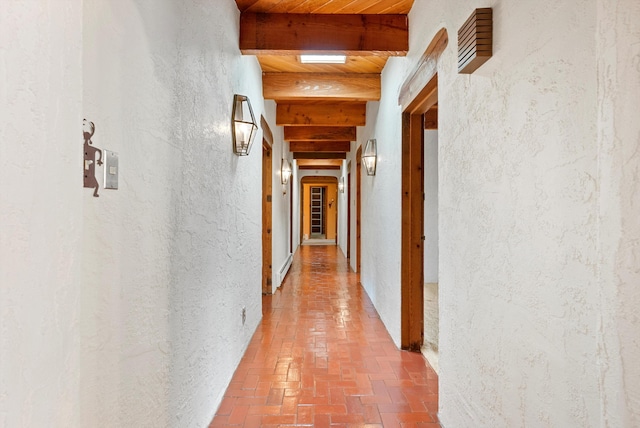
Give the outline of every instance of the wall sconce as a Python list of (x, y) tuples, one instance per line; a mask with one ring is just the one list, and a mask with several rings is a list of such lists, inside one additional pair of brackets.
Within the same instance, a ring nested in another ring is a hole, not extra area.
[(289, 181), (292, 174), (292, 169), (291, 165), (287, 159), (282, 159), (281, 162), (281, 183), (284, 185), (288, 184)]
[(372, 176), (376, 175), (377, 153), (377, 144), (376, 139), (369, 139), (366, 144), (362, 157), (362, 162), (364, 163), (367, 175)]
[(344, 177), (340, 177), (339, 183), (338, 184), (338, 188), (340, 192), (340, 193), (344, 193), (345, 189), (344, 182)]
[(232, 115), (232, 127), (233, 149), (235, 154), (239, 156), (248, 156), (258, 128), (250, 102), (247, 96), (235, 94)]

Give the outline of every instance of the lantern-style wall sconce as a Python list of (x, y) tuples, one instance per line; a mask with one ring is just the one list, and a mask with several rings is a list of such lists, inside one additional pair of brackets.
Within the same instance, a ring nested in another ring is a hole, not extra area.
[(289, 181), (292, 174), (292, 169), (291, 165), (287, 159), (282, 159), (281, 164), (281, 183), (284, 185), (288, 184)]
[(235, 94), (232, 115), (232, 127), (233, 149), (235, 154), (239, 156), (248, 156), (258, 128), (250, 102), (247, 96)]
[(344, 182), (344, 177), (340, 177), (338, 185), (338, 188), (341, 193), (344, 193), (345, 189)]
[(366, 144), (362, 157), (362, 162), (364, 163), (367, 175), (372, 176), (376, 175), (377, 153), (377, 144), (376, 139), (369, 139)]

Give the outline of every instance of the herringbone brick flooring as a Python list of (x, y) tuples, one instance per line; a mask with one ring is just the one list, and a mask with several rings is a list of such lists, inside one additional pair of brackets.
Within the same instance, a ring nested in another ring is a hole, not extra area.
[(438, 387), (437, 376), (421, 354), (399, 351), (392, 341), (368, 297), (359, 284), (357, 275), (349, 271), (347, 262), (336, 246), (302, 246), (296, 255), (293, 266), (283, 285), (276, 294), (263, 299), (263, 318), (227, 390), (210, 428), (227, 426), (262, 427), (313, 426), (318, 427), (440, 427), (437, 417)]

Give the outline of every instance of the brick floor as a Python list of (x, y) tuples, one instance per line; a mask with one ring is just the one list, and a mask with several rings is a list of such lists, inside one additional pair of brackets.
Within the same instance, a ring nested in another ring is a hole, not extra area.
[(301, 426), (330, 427), (440, 427), (437, 416), (438, 378), (421, 354), (399, 351), (392, 341), (368, 297), (358, 282), (358, 276), (350, 272), (346, 260), (336, 246), (301, 246), (283, 286), (273, 295), (263, 297), (263, 318), (228, 388), (210, 427), (242, 426), (247, 427), (278, 427)]

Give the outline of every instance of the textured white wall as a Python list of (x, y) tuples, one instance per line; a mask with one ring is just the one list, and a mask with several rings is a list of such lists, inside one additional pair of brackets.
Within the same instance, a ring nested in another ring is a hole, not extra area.
[[(595, 4), (591, 1), (500, 2), (494, 5), (495, 56), (472, 76), (456, 75), (455, 35), (443, 58), (439, 76), (440, 148), (440, 343), (441, 415), (444, 426), (593, 426), (598, 416), (598, 385), (594, 374), (596, 369), (593, 308), (597, 300), (596, 261), (595, 146)], [(442, 12), (452, 36), (471, 11), (456, 5)]]
[(596, 51), (597, 55), (598, 119), (598, 166), (599, 196), (598, 217), (600, 224), (598, 235), (599, 277), (600, 283), (597, 310), (597, 344), (596, 353), (599, 370), (599, 382), (601, 390), (601, 427), (640, 427), (640, 309), (640, 207), (640, 123), (637, 118), (640, 107), (640, 3), (632, 0), (599, 0), (596, 7), (598, 16)]
[[(275, 120), (270, 120), (269, 125), (274, 137), (274, 143), (272, 147), (273, 170), (272, 197), (272, 208), (273, 212), (272, 223), (272, 248), (273, 292), (279, 287), (284, 277), (280, 277), (280, 271), (286, 265), (291, 253), (290, 248), (289, 234), (291, 195), (292, 183), (291, 182), (286, 186), (286, 195), (283, 191), (283, 186), (281, 180), (281, 159), (285, 158), (292, 162), (292, 157), (288, 149), (289, 144), (283, 140), (283, 127), (275, 125)], [(266, 117), (275, 118), (276, 105), (274, 101), (267, 101), (265, 104)]]
[(81, 173), (82, 33), (82, 1), (27, 1), (7, 0), (0, 6), (0, 180), (3, 184), (0, 193), (0, 427), (78, 426), (80, 419), (78, 396), (80, 374), (78, 370), (80, 348), (79, 331), (81, 279), (82, 185)]
[[(84, 28), (84, 115), (96, 123), (95, 145), (120, 153), (120, 190), (103, 192), (98, 200), (85, 191), (83, 318), (82, 399), (84, 426), (207, 426), (261, 315), (260, 285), (261, 265), (261, 132), (257, 137), (250, 157), (238, 157), (232, 154), (230, 128), (233, 93), (249, 95), (257, 120), (265, 110), (261, 99), (260, 68), (253, 57), (242, 58), (238, 49), (238, 13), (234, 0), (213, 3), (200, 1), (168, 2), (123, 0), (116, 2), (105, 0), (85, 3)], [(241, 308), (247, 307), (247, 324), (241, 325)]]
[[(254, 58), (242, 58), (237, 48), (237, 8), (232, 0), (212, 5), (196, 2), (120, 1), (68, 2), (12, 2), (0, 11), (2, 43), (0, 48), (2, 119), (2, 175), (7, 186), (1, 198), (2, 326), (0, 425), (8, 426), (206, 426), (260, 317), (260, 185), (260, 143), (248, 158), (237, 158), (230, 149), (230, 117), (233, 92), (250, 95), (258, 118), (262, 112), (260, 70)], [(117, 151), (120, 156), (120, 190), (102, 191), (99, 199), (81, 187), (82, 155), (81, 123), (83, 116), (96, 123), (95, 146)], [(241, 325), (241, 307), (247, 307), (247, 324)]]
[[(439, 28), (446, 27), (451, 41), (439, 64), (440, 264), (440, 417), (446, 427), (581, 426), (636, 426), (638, 410), (638, 371), (630, 362), (638, 360), (638, 316), (637, 222), (638, 138), (637, 121), (629, 116), (638, 111), (638, 5), (631, 1), (494, 1), (489, 3), (434, 0), (416, 3), (410, 15), (411, 47), (408, 58), (391, 60), (383, 72), (383, 95), (379, 105), (369, 105), (366, 131), (358, 136), (360, 144), (370, 137), (377, 137), (380, 161), (376, 178), (363, 180), (363, 262), (362, 282), (397, 344), (400, 336), (400, 211), (401, 117), (397, 103), (398, 89)], [(495, 56), (471, 76), (457, 75), (456, 32), (475, 7), (494, 7)]]
[(399, 289), (400, 267), (401, 220), (401, 123), (399, 119), (402, 114), (397, 102), (397, 90), (402, 61), (390, 60), (382, 75), (382, 97), (380, 102), (368, 102), (367, 107), (367, 126), (358, 129), (358, 144), (364, 148), (368, 139), (373, 138), (377, 139), (377, 167), (375, 176), (368, 176), (362, 165), (362, 201), (361, 236), (362, 248), (361, 271), (361, 282), (378, 311), (394, 341), (399, 347), (400, 341), (400, 296)]

